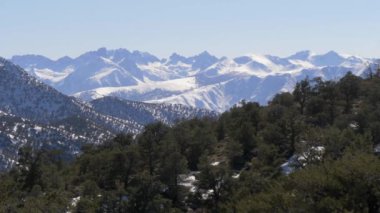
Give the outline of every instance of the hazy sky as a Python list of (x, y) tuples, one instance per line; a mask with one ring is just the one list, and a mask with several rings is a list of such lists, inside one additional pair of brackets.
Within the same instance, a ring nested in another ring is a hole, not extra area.
[(300, 50), (307, 49), (322, 53), (331, 50), (370, 57), (380, 57), (380, 1), (375, 0), (214, 0), (0, 0), (0, 56), (9, 57), (15, 54), (23, 54), (28, 53), (41, 54), (54, 58), (66, 55), (74, 57), (86, 51), (101, 47), (148, 51), (160, 57), (166, 57), (175, 52), (185, 55), (191, 55), (206, 50), (219, 56), (236, 56), (248, 53), (271, 54), (285, 56)]

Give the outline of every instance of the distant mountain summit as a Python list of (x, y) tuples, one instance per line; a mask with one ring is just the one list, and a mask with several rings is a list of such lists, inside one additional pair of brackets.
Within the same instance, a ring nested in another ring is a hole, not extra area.
[(308, 50), (306, 50), (298, 52), (293, 55), (290, 56), (286, 59), (297, 60), (306, 61), (310, 61), (312, 56), (315, 55), (315, 54)]
[(265, 105), (277, 92), (292, 91), (296, 82), (308, 76), (309, 78), (318, 77), (327, 80), (337, 80), (351, 70), (355, 75), (362, 75), (368, 64), (373, 63), (373, 59), (341, 54), (333, 51), (323, 54), (317, 54), (310, 51), (302, 51), (288, 57), (280, 57), (269, 55), (249, 55), (241, 56), (231, 59), (224, 57), (218, 58), (205, 51), (195, 56), (187, 57), (174, 53), (167, 59), (160, 59), (149, 53), (123, 49), (109, 50), (104, 48), (94, 51), (88, 52), (76, 58), (63, 58), (56, 61), (48, 59), (42, 56), (29, 55), (12, 57), (12, 61), (23, 67), (31, 74), (65, 94), (75, 96), (87, 101), (108, 96), (115, 96), (123, 99), (153, 103), (165, 103), (180, 104), (192, 107), (203, 108), (222, 112), (242, 100), (255, 101)]

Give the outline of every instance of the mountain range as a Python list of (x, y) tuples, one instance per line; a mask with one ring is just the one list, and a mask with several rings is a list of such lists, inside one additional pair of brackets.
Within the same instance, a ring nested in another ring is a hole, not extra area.
[(0, 57), (0, 171), (10, 168), (15, 162), (19, 148), (28, 145), (37, 149), (42, 147), (61, 150), (69, 157), (79, 153), (82, 144), (97, 144), (107, 141), (119, 133), (127, 133), (136, 134), (140, 132), (146, 124), (158, 121), (171, 125), (180, 120), (206, 116), (216, 116), (216, 114), (206, 110), (190, 108), (185, 106), (164, 104), (152, 104), (121, 100), (117, 98), (107, 97), (87, 103), (66, 95), (47, 85), (7, 60)]
[(149, 53), (138, 51), (131, 51), (124, 49), (109, 50), (104, 47), (97, 50), (85, 53), (76, 58), (65, 57), (55, 60), (39, 55), (26, 55), (14, 56), (9, 60), (25, 69), (28, 73), (65, 94), (87, 101), (109, 96), (117, 97), (122, 99), (150, 103), (160, 103), (179, 104), (195, 108), (202, 108), (213, 111), (222, 112), (243, 100), (255, 101), (265, 105), (276, 93), (292, 91), (296, 82), (305, 78), (320, 77), (325, 80), (337, 80), (350, 71), (357, 75), (363, 75), (370, 64), (374, 63), (375, 59), (337, 53), (333, 51), (323, 54), (317, 54), (310, 51), (303, 51), (287, 57), (280, 57), (269, 55), (257, 55), (253, 54), (232, 58), (214, 56), (206, 51), (195, 56), (187, 57), (175, 53), (166, 59), (161, 59)]

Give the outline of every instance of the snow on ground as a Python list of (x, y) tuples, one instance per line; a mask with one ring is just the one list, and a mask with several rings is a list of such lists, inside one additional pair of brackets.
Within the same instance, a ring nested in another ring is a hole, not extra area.
[(233, 175), (232, 178), (237, 179), (240, 177), (240, 173), (237, 173)]
[(186, 187), (190, 192), (195, 193), (197, 188), (196, 187), (196, 181), (197, 183), (196, 175), (200, 173), (198, 172), (191, 172), (188, 174), (183, 174), (179, 176), (180, 180), (179, 186), (180, 185)]
[(306, 166), (309, 160), (321, 160), (325, 149), (325, 147), (321, 146), (315, 146), (317, 147), (312, 147), (307, 151), (304, 152), (300, 154), (295, 154), (291, 157), (284, 163), (280, 166), (281, 170), (282, 170), (283, 174), (288, 175), (292, 173), (298, 168), (300, 168)]
[(217, 166), (221, 163), (217, 161), (213, 162), (209, 165), (213, 166)]
[(376, 147), (375, 145), (374, 151), (376, 154), (380, 154), (380, 145), (379, 143)]
[(181, 62), (177, 62), (176, 64), (164, 64), (160, 62), (153, 62), (155, 63), (142, 64), (138, 64), (138, 67), (148, 76), (155, 77), (156, 79), (163, 80), (169, 80), (184, 77), (191, 76), (192, 74), (192, 68), (190, 64), (186, 64)]
[[(79, 195), (78, 197), (76, 197), (72, 198), (70, 205), (69, 207), (68, 205), (68, 209), (72, 209), (76, 207), (79, 202), (81, 198)], [(68, 210), (70, 211), (66, 211), (66, 213), (70, 213), (73, 211)]]
[(81, 198), (80, 196), (73, 198), (71, 202), (71, 206), (76, 207)]
[[(151, 92), (155, 90), (160, 90), (170, 92), (183, 92), (194, 89), (198, 86), (194, 77), (190, 77), (188, 78), (184, 78), (166, 81), (161, 81), (139, 82), (138, 85), (122, 87), (104, 87), (96, 89), (90, 91), (82, 92), (73, 95), (75, 96), (84, 99), (90, 98), (95, 99), (106, 96), (116, 96), (112, 94), (135, 94), (133, 93), (141, 94)], [(90, 94), (90, 97), (82, 98), (89, 94)]]

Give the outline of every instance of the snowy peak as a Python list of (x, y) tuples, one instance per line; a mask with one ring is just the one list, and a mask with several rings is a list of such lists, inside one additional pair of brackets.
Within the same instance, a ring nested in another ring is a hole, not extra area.
[(242, 57), (238, 57), (233, 59), (235, 63), (240, 64), (246, 64), (252, 61), (252, 58), (248, 56), (240, 56)]
[(288, 57), (287, 59), (294, 60), (310, 61), (312, 56), (316, 55), (312, 52), (308, 50), (304, 50), (306, 51), (302, 51), (295, 53), (295, 54)]
[(95, 51), (91, 51), (83, 54), (74, 60), (79, 61), (87, 61), (96, 60), (100, 58), (106, 58), (111, 60), (115, 62), (116, 63), (120, 62), (124, 60), (128, 60), (133, 61), (137, 64), (147, 64), (156, 62), (161, 61), (156, 57), (146, 52), (136, 51), (130, 52), (129, 50), (125, 49), (122, 48), (113, 50), (109, 50), (103, 47)]
[(138, 64), (144, 64), (146, 65), (152, 63), (159, 62), (160, 60), (155, 56), (151, 54), (146, 52), (134, 51), (132, 54), (131, 60), (136, 62)]
[(195, 70), (202, 70), (207, 68), (217, 62), (219, 59), (208, 52), (206, 51), (205, 51), (197, 55), (189, 57), (185, 57), (180, 55), (176, 53), (174, 53), (170, 56), (168, 61), (167, 64), (173, 65), (177, 65), (178, 63), (182, 63), (186, 64), (191, 65), (192, 69)]
[(323, 55), (317, 55), (312, 57), (312, 63), (317, 66), (338, 66), (344, 62), (346, 58), (337, 53), (333, 51), (329, 51), (329, 52)]
[(355, 56), (345, 54), (341, 54), (334, 51), (330, 51), (324, 54), (320, 54), (320, 55), (314, 53), (310, 51), (302, 51), (288, 57), (287, 59), (294, 61), (300, 61), (307, 62), (313, 65), (314, 66), (320, 67), (337, 66), (344, 66), (344, 64), (349, 64), (353, 65), (353, 63), (363, 63), (367, 61), (367, 59)]
[(169, 61), (168, 59), (167, 64), (174, 65), (178, 64), (180, 62), (187, 64), (190, 64), (190, 60), (187, 58), (176, 53), (174, 53), (169, 57)]
[(195, 70), (202, 70), (207, 68), (218, 61), (219, 59), (216, 57), (210, 54), (206, 51), (205, 51), (201, 53), (200, 54), (189, 58), (191, 60), (192, 64), (192, 68)]

